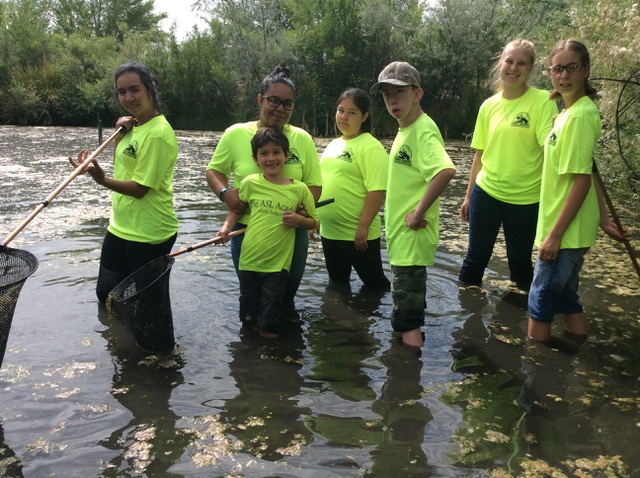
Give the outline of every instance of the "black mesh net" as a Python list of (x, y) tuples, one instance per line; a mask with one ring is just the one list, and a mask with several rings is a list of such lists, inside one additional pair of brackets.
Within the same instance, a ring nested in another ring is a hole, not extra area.
[(3, 247), (0, 251), (0, 366), (1, 366), (6, 348), (13, 316), (19, 295), (22, 287), (27, 278), (38, 268), (38, 262), (36, 257), (27, 251)]
[(146, 264), (125, 279), (111, 291), (107, 300), (107, 309), (111, 315), (129, 323), (136, 343), (142, 349), (151, 353), (167, 353), (172, 351), (175, 345), (172, 315), (169, 290), (170, 271), (175, 259), (168, 256), (162, 256)]

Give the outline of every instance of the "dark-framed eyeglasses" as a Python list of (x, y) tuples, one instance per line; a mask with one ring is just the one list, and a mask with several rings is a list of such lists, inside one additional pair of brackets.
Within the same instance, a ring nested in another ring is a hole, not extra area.
[(293, 110), (295, 104), (293, 100), (289, 99), (285, 100), (281, 100), (278, 96), (267, 96), (262, 98), (267, 101), (268, 105), (275, 109), (276, 109), (281, 105), (283, 106), (284, 110), (289, 111)]
[(565, 70), (570, 74), (580, 70), (584, 67), (582, 62), (573, 62), (566, 65), (553, 65), (546, 69), (546, 72), (550, 75), (556, 76), (561, 74)]

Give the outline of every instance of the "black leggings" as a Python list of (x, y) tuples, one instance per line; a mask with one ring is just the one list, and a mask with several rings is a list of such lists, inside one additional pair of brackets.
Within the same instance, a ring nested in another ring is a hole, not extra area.
[(144, 243), (125, 240), (107, 232), (103, 244), (101, 254), (99, 275), (96, 290), (99, 301), (106, 302), (109, 293), (123, 280), (133, 272), (154, 259), (170, 253), (177, 238), (177, 233), (164, 242), (157, 244)]
[(333, 240), (321, 237), (322, 244), (326, 265), (330, 280), (337, 282), (349, 282), (352, 268), (353, 267), (364, 284), (369, 287), (384, 290), (389, 290), (390, 282), (383, 272), (380, 250), (380, 238), (367, 241), (367, 251), (357, 251), (353, 241)]

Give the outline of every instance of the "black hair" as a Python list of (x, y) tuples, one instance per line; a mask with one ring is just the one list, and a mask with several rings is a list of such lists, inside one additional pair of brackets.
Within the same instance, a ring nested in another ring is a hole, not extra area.
[(252, 155), (256, 156), (259, 149), (269, 143), (273, 143), (281, 147), (286, 156), (289, 154), (289, 141), (288, 139), (282, 130), (271, 128), (259, 128), (251, 140)]
[[(561, 40), (556, 44), (548, 55), (547, 60), (550, 62), (556, 54), (565, 49), (572, 51), (580, 55), (580, 61), (584, 67), (590, 67), (590, 56), (587, 48), (585, 44), (578, 40), (569, 38), (571, 39)], [(590, 83), (587, 76), (584, 87), (586, 95), (594, 99), (598, 96), (598, 92)], [(561, 99), (561, 94), (555, 90), (551, 92), (550, 97), (552, 100)]]
[(260, 84), (259, 88), (259, 92), (263, 97), (271, 85), (278, 83), (280, 83), (290, 87), (293, 91), (295, 96), (296, 88), (293, 82), (290, 78), (290, 72), (289, 68), (285, 65), (281, 63), (268, 75), (264, 78)]
[(341, 101), (348, 98), (352, 99), (358, 109), (363, 114), (370, 113), (366, 120), (362, 124), (361, 129), (365, 132), (371, 132), (371, 126), (370, 97), (364, 90), (357, 88), (349, 88), (341, 94), (336, 103), (336, 108), (338, 107)]
[(119, 66), (115, 73), (115, 79), (114, 81), (117, 85), (117, 81), (120, 76), (125, 73), (137, 73), (139, 76), (141, 81), (148, 91), (151, 97), (155, 109), (159, 111), (161, 107), (161, 104), (158, 95), (157, 80), (146, 66), (137, 62), (129, 62)]

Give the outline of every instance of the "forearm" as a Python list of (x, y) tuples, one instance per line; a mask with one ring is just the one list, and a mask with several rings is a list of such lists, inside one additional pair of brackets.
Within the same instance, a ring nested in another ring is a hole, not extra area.
[(553, 239), (560, 240), (577, 214), (587, 195), (591, 186), (591, 175), (587, 174), (577, 174), (574, 178), (574, 183), (568, 195), (564, 206), (555, 224), (549, 233), (549, 237)]
[(298, 227), (301, 227), (308, 230), (311, 230), (316, 228), (318, 224), (316, 220), (312, 217), (307, 217), (300, 215), (299, 215), (301, 219), (299, 224)]
[(465, 198), (468, 199), (475, 184), (477, 175), (481, 169), (482, 165), (481, 159), (483, 154), (483, 150), (476, 150), (472, 164), (470, 172), (469, 177)]
[(359, 226), (369, 228), (374, 219), (379, 212), (385, 197), (385, 191), (369, 191), (366, 195), (363, 209), (360, 216), (359, 222)]
[(230, 231), (235, 227), (239, 220), (241, 216), (242, 215), (230, 210), (228, 213), (226, 218), (221, 229), (222, 230), (226, 231)]
[(97, 183), (113, 191), (121, 194), (139, 199), (143, 198), (151, 188), (141, 185), (134, 181), (123, 181), (114, 179), (114, 178), (105, 177)]
[(437, 174), (431, 181), (420, 201), (415, 209), (415, 214), (420, 217), (424, 217), (427, 211), (442, 193), (445, 189), (455, 173), (455, 169), (444, 169)]
[(222, 173), (218, 171), (214, 170), (207, 170), (205, 174), (206, 174), (206, 179), (209, 186), (216, 196), (219, 197), (221, 190), (228, 187), (228, 178)]
[(322, 187), (318, 186), (307, 186), (310, 191), (314, 199), (315, 204), (316, 203), (318, 202), (322, 192)]

